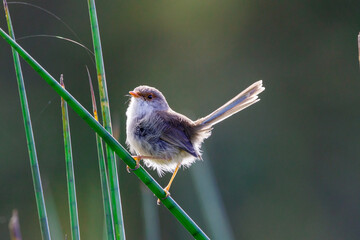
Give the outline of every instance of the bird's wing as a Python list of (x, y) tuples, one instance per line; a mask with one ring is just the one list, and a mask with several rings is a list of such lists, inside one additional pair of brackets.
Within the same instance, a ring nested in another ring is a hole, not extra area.
[(181, 118), (181, 116), (180, 116), (166, 112), (158, 112), (159, 116), (163, 119), (164, 124), (162, 133), (160, 137), (163, 141), (165, 141), (182, 149), (189, 153), (195, 157), (199, 157), (198, 156), (190, 139), (190, 135), (188, 130), (187, 132), (187, 127), (190, 127), (188, 123)]

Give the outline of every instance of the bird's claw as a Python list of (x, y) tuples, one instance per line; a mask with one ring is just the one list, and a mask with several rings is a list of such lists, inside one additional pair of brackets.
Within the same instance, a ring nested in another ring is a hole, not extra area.
[(133, 171), (137, 170), (140, 166), (140, 165), (138, 162), (136, 166), (135, 167), (134, 169), (133, 167), (133, 169), (128, 166), (126, 166), (127, 172), (130, 173)]
[(157, 201), (157, 205), (160, 205), (161, 200), (165, 200), (166, 199), (170, 196), (170, 192), (165, 188), (164, 190), (166, 194), (166, 196), (160, 200), (159, 198)]
[(126, 166), (126, 169), (128, 173), (132, 173), (130, 172), (137, 170), (140, 166), (140, 161), (142, 159), (136, 156), (132, 158), (136, 159), (135, 160), (137, 164), (136, 165), (134, 169), (133, 167), (133, 169), (128, 166)]

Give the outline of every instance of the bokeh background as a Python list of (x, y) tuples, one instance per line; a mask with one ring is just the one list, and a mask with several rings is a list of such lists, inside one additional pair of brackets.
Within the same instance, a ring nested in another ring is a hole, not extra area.
[[(360, 239), (360, 126), (360, 80), (357, 41), (357, 36), (360, 29), (360, 1), (253, 1), (249, 0), (199, 1), (96, 1), (103, 47), (113, 124), (118, 130), (119, 142), (125, 144), (125, 115), (128, 91), (141, 84), (157, 87), (164, 93), (173, 109), (195, 119), (210, 113), (253, 82), (263, 78), (266, 90), (261, 96), (260, 102), (216, 126), (211, 137), (204, 144), (206, 156), (203, 162), (196, 162), (192, 168), (179, 172), (172, 187), (172, 196), (210, 237), (215, 237), (207, 216), (219, 221), (220, 217), (199, 198), (193, 174), (201, 179), (201, 169), (209, 169), (219, 198), (223, 204), (221, 213), (226, 217), (231, 231), (228, 239), (347, 239)], [(18, 208), (23, 239), (41, 239), (18, 94), (10, 47), (1, 39), (0, 44), (0, 173), (0, 239), (9, 239), (7, 224), (13, 208)], [(24, 62), (23, 68), (51, 227), (54, 235), (63, 236), (70, 233), (68, 214), (60, 104), (59, 96)], [(104, 221), (94, 132), (70, 109), (70, 114), (81, 233), (83, 239), (102, 239)], [(63, 72), (67, 88), (87, 109), (91, 109), (88, 80), (85, 65), (89, 66), (94, 80), (95, 69), (91, 59), (84, 49), (71, 43), (51, 38), (33, 37), (18, 42), (56, 78)], [(119, 159), (119, 177), (127, 239), (145, 239), (144, 214), (141, 189), (143, 184), (132, 174), (127, 174), (124, 163)], [(67, 37), (79, 41), (61, 22), (45, 12), (29, 6), (9, 4), (17, 37), (45, 34)], [(73, 29), (86, 47), (92, 46), (86, 1), (29, 1), (57, 15)], [(191, 239), (190, 235), (164, 207), (156, 205), (156, 198), (152, 197), (154, 211), (159, 217), (160, 235), (162, 239)], [(148, 170), (164, 186), (168, 183), (170, 173), (160, 179), (154, 171)], [(0, 13), (0, 26), (7, 30), (4, 13)]]

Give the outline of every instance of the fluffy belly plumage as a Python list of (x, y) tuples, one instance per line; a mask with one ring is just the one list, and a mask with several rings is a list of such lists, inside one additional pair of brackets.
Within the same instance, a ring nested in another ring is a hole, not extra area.
[[(187, 152), (164, 141), (158, 136), (156, 134), (150, 133), (151, 129), (143, 129), (139, 126), (132, 128), (136, 131), (128, 132), (127, 139), (127, 143), (129, 147), (132, 154), (139, 156), (146, 156), (142, 159), (146, 166), (157, 171), (160, 176), (165, 172), (173, 172), (175, 169), (178, 163), (180, 163), (185, 166), (191, 165), (191, 163), (196, 160), (192, 155)], [(145, 157), (147, 156), (152, 157), (151, 159)]]

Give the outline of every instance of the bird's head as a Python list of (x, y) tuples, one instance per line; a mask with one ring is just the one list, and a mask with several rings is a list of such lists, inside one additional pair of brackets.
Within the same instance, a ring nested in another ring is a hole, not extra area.
[(169, 106), (165, 98), (161, 92), (155, 88), (147, 86), (139, 86), (134, 89), (135, 90), (128, 92), (131, 96), (131, 100), (130, 105), (131, 106), (136, 109), (136, 111), (150, 112), (155, 111), (165, 111), (169, 109)]

